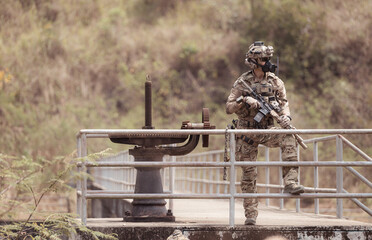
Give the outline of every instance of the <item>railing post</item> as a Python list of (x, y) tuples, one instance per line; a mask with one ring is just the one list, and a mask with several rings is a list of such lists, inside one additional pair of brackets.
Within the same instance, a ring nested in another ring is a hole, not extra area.
[[(204, 181), (207, 180), (207, 169), (205, 168), (203, 168), (203, 171), (202, 178), (204, 182), (203, 181), (202, 185), (203, 192), (201, 193), (205, 194), (206, 193), (207, 183)], [(207, 155), (203, 156), (203, 162), (206, 162), (206, 156)]]
[[(194, 181), (196, 178), (197, 174), (196, 171), (197, 173), (197, 168), (192, 167), (191, 170), (192, 170), (191, 175), (191, 180), (190, 178), (191, 182), (190, 183), (192, 187), (192, 193), (197, 193), (196, 182)], [(196, 162), (196, 157), (194, 160), (194, 156), (191, 160), (192, 162)]]
[[(279, 185), (282, 186), (283, 186), (283, 167), (279, 167)], [(279, 200), (279, 207), (280, 209), (284, 209), (284, 200), (285, 199), (281, 198)], [(280, 148), (279, 151), (279, 161), (282, 162), (282, 153)], [(281, 187), (280, 192), (282, 194), (283, 194), (283, 190)]]
[[(84, 159), (82, 163), (82, 171), (83, 175), (82, 184), (82, 212), (82, 220), (84, 225), (86, 225), (87, 221), (87, 200), (86, 196), (87, 190), (87, 169), (85, 165), (86, 163), (86, 159)], [(81, 155), (82, 153), (82, 157), (86, 157), (87, 155), (87, 141), (86, 134), (82, 134), (81, 142), (82, 150)]]
[[(296, 200), (296, 212), (300, 212), (300, 200), (298, 197)], [(298, 144), (297, 147), (297, 160), (300, 161), (300, 148)], [(298, 182), (300, 185), (300, 168), (298, 168)]]
[[(77, 213), (78, 215), (81, 219), (82, 221), (82, 211), (81, 213), (82, 198), (81, 193), (82, 195), (82, 182), (80, 178), (81, 178), (81, 167), (79, 164), (80, 163), (79, 161), (77, 168), (78, 176), (79, 177), (77, 181)], [(81, 140), (81, 135), (79, 134), (77, 138), (77, 157), (80, 158), (82, 157)]]
[[(318, 166), (315, 166), (314, 169), (314, 186), (315, 190), (319, 187), (319, 183), (318, 174), (319, 174), (318, 170)], [(314, 162), (318, 162), (318, 143), (319, 142), (315, 141), (313, 147), (313, 158)], [(314, 210), (315, 214), (319, 214), (319, 200), (320, 199), (316, 198), (314, 200)]]
[(235, 173), (235, 135), (234, 133), (230, 133), (230, 203), (229, 207), (230, 211), (229, 218), (229, 225), (232, 227), (234, 227), (235, 223), (235, 198), (234, 198), (236, 190), (235, 187), (235, 182), (236, 178)]
[[(197, 185), (197, 193), (201, 193), (202, 192), (201, 183), (199, 180), (200, 178), (201, 169), (199, 168), (197, 168), (197, 174), (194, 180), (195, 180), (195, 182)], [(201, 162), (201, 158), (200, 156), (196, 158), (197, 160), (197, 162)]]
[[(270, 168), (268, 167), (265, 168), (266, 186), (266, 193), (270, 193), (270, 187), (269, 189), (268, 184), (270, 184)], [(271, 161), (269, 159), (269, 148), (267, 147), (265, 147), (265, 161), (267, 162)], [(269, 206), (270, 205), (270, 201), (269, 198), (266, 198), (266, 206)]]
[[(169, 169), (169, 173), (170, 183), (169, 183), (171, 195), (172, 194), (174, 193), (175, 180), (174, 175), (175, 177), (175, 169), (174, 167), (170, 167)], [(174, 205), (173, 199), (169, 199), (169, 209), (173, 211)], [(171, 162), (176, 162), (176, 158), (175, 156), (171, 156), (171, 158), (170, 156)]]
[[(213, 172), (215, 171), (215, 168), (209, 168), (209, 181), (210, 179), (209, 186), (209, 194), (213, 193), (214, 188), (213, 179), (213, 174), (214, 176)], [(215, 155), (213, 154), (214, 155), (209, 155), (209, 161), (213, 162), (215, 161), (213, 156)]]
[[(336, 185), (337, 193), (343, 193), (343, 168), (341, 167), (336, 167)], [(341, 162), (343, 161), (343, 149), (342, 140), (339, 135), (337, 135), (336, 140), (336, 161)], [(337, 218), (342, 218), (343, 216), (343, 200), (339, 198), (337, 200)]]
[[(219, 181), (220, 181), (220, 173), (221, 169), (219, 167), (216, 172), (216, 180)], [(216, 193), (218, 193), (219, 195), (220, 191), (220, 184), (218, 183), (216, 187)], [(220, 162), (220, 154), (217, 154), (216, 158), (216, 162)]]

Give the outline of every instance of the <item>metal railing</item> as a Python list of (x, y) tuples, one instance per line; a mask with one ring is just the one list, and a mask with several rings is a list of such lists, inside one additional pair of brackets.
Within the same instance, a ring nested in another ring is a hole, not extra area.
[[(337, 198), (337, 217), (342, 218), (343, 205), (342, 198), (349, 198), (372, 217), (372, 211), (356, 198), (372, 198), (372, 193), (348, 193), (343, 187), (343, 166), (371, 189), (372, 183), (353, 168), (354, 166), (372, 167), (372, 159), (344, 137), (340, 135), (336, 135), (305, 140), (305, 142), (313, 144), (313, 161), (283, 162), (279, 152), (279, 161), (269, 161), (269, 149), (265, 147), (265, 162), (235, 162), (235, 134), (239, 133), (246, 134), (291, 134), (295, 133), (302, 134), (372, 134), (372, 129), (294, 130), (224, 130), (220, 129), (214, 130), (102, 130), (86, 129), (79, 132), (77, 136), (78, 153), (79, 157), (87, 156), (87, 138), (107, 138), (109, 134), (126, 134), (130, 133), (166, 135), (172, 133), (188, 135), (195, 134), (223, 135), (227, 132), (230, 138), (230, 162), (224, 163), (222, 157), (223, 151), (214, 151), (205, 153), (193, 154), (176, 158), (172, 157), (166, 159), (162, 162), (134, 162), (127, 152), (95, 163), (84, 161), (78, 164), (78, 171), (86, 172), (87, 167), (95, 168), (98, 174), (97, 169), (104, 168), (110, 169), (110, 174), (105, 176), (96, 174), (96, 181), (104, 190), (97, 191), (87, 190), (87, 181), (85, 175), (77, 185), (77, 210), (82, 219), (83, 223), (86, 223), (87, 213), (87, 199), (103, 198), (118, 199), (147, 198), (159, 198), (170, 199), (169, 209), (173, 209), (173, 199), (229, 199), (230, 205), (229, 224), (234, 227), (235, 205), (235, 199), (248, 198), (265, 198), (268, 206), (270, 198), (279, 199), (281, 210), (284, 206), (283, 199), (296, 198), (296, 211), (300, 211), (300, 199), (309, 198), (314, 198), (314, 212), (319, 214), (319, 198)], [(314, 168), (314, 188), (305, 187), (306, 193), (299, 195), (284, 194), (282, 191), (283, 187), (281, 166), (301, 166)], [(164, 185), (169, 189), (162, 194), (134, 194), (133, 190), (135, 173), (133, 167), (152, 167), (166, 167), (163, 176)], [(265, 167), (266, 183), (257, 185), (266, 189), (266, 193), (249, 194), (236, 192), (236, 188), (239, 184), (236, 180), (236, 169), (240, 166), (258, 166)], [(318, 142), (336, 140), (336, 161), (318, 161)], [(319, 167), (336, 167), (336, 188), (319, 188)], [(353, 161), (347, 162), (343, 161), (343, 143), (348, 146), (367, 161)], [(279, 167), (279, 185), (270, 184), (269, 169), (273, 166)], [(229, 181), (220, 181), (222, 167), (229, 167)], [(281, 193), (270, 193), (270, 189), (280, 189)], [(183, 193), (175, 193), (175, 185), (178, 191)], [(183, 177), (175, 179), (175, 175)]]

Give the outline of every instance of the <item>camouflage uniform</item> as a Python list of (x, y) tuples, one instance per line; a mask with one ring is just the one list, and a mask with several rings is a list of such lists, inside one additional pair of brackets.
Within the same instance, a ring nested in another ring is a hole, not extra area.
[[(278, 127), (274, 127), (274, 123), (273, 118), (269, 116), (265, 116), (259, 124), (253, 120), (259, 109), (251, 109), (243, 103), (237, 103), (236, 99), (243, 95), (242, 87), (239, 80), (243, 80), (257, 93), (264, 97), (266, 101), (270, 102), (273, 104), (279, 104), (282, 110), (278, 115), (285, 115), (290, 116), (290, 112), (286, 95), (286, 92), (283, 81), (277, 77), (274, 73), (269, 72), (265, 73), (264, 79), (258, 80), (255, 76), (253, 71), (248, 71), (241, 76), (234, 84), (226, 104), (226, 112), (229, 114), (235, 113), (238, 117), (237, 129), (281, 129)], [(262, 144), (269, 147), (281, 147), (283, 161), (297, 161), (296, 141), (292, 135), (286, 135), (282, 134), (272, 135), (254, 134), (256, 135), (237, 135), (236, 150), (236, 161), (257, 161), (258, 145)], [(241, 181), (241, 188), (243, 193), (257, 193), (256, 183), (257, 173), (257, 167), (251, 167), (242, 167), (243, 173)], [(245, 215), (247, 219), (256, 219), (258, 214), (257, 207), (259, 201), (255, 198), (246, 198), (244, 202)], [(298, 167), (283, 167), (283, 176), (285, 185), (292, 185), (298, 183)]]

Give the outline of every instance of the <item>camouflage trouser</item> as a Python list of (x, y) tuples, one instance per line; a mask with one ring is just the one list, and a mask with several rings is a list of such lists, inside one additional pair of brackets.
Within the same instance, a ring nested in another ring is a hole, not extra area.
[[(271, 134), (263, 135), (258, 134), (254, 135), (249, 135), (241, 137), (237, 136), (236, 149), (236, 161), (256, 161), (258, 152), (258, 145), (262, 144), (268, 147), (280, 147), (281, 149), (283, 161), (297, 161), (296, 141), (292, 135), (286, 135), (282, 134), (270, 135)], [(242, 167), (243, 172), (241, 182), (241, 188), (243, 193), (256, 193), (257, 191), (256, 183), (257, 173), (257, 167)], [(252, 218), (256, 219), (258, 214), (257, 208), (258, 204), (258, 200), (255, 198), (246, 198), (243, 203), (246, 218)], [(286, 185), (298, 182), (298, 167), (283, 167), (283, 172), (284, 184)], [(270, 128), (273, 129), (281, 129), (279, 128)]]

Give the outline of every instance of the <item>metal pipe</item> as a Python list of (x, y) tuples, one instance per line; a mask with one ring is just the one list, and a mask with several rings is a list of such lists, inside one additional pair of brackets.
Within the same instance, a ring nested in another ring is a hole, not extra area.
[[(118, 129), (82, 129), (79, 134), (113, 134), (117, 135), (124, 134), (138, 134), (145, 135), (147, 134), (152, 135), (157, 134), (161, 135), (162, 134), (167, 135), (171, 133), (175, 134), (186, 135), (223, 135), (226, 133), (226, 129), (192, 129), (190, 130), (182, 129), (183, 130), (175, 129)], [(277, 129), (273, 130), (269, 129), (262, 130), (258, 129), (228, 129), (227, 131), (228, 133), (243, 134), (247, 135), (252, 134), (372, 134), (372, 129), (289, 129)]]
[(236, 147), (235, 142), (235, 135), (236, 134), (232, 133), (229, 135), (230, 139), (230, 190), (229, 211), (229, 224), (232, 228), (235, 224), (235, 200), (234, 196), (236, 191), (235, 184), (236, 179), (235, 172), (235, 151)]
[[(219, 167), (230, 166), (230, 163), (226, 163), (222, 162), (219, 163), (215, 162), (155, 162), (137, 162), (119, 163), (115, 162), (111, 163), (95, 163), (87, 162), (84, 166), (91, 167)], [(310, 167), (317, 166), (328, 167), (332, 167), (336, 166), (339, 167), (354, 166), (365, 167), (372, 166), (372, 162), (343, 162), (337, 161), (315, 162), (311, 161), (301, 162), (284, 162), (274, 161), (272, 162), (236, 162), (234, 166), (256, 166), (260, 167), (271, 166), (275, 167), (282, 166), (297, 166)], [(76, 165), (81, 166), (81, 163)]]
[[(372, 216), (372, 212), (371, 209), (370, 209), (358, 200), (355, 198), (351, 198), (351, 199), (354, 203), (368, 214), (371, 216)], [(348, 193), (344, 188), (343, 191), (344, 193)]]
[[(213, 181), (213, 170), (211, 167), (208, 172), (209, 176), (209, 180), (212, 181)], [(209, 188), (209, 193), (212, 193), (213, 191), (213, 186), (214, 188), (213, 184), (210, 183), (208, 184)], [(212, 159), (209, 160), (214, 161), (213, 157)], [(210, 157), (214, 155), (210, 155), (209, 158), (212, 158)]]
[[(337, 167), (336, 170), (336, 185), (337, 193), (342, 193), (343, 191), (343, 170), (341, 167)], [(343, 161), (343, 154), (342, 139), (338, 136), (337, 135), (336, 142), (336, 161), (341, 162)], [(343, 216), (343, 203), (342, 199), (337, 199), (337, 211), (337, 216), (338, 218), (342, 218)]]
[[(218, 182), (220, 179), (220, 169), (218, 169), (216, 174), (216, 178)], [(220, 193), (220, 184), (217, 184), (216, 191), (218, 193)], [(217, 157), (216, 160), (216, 162), (220, 162), (220, 156), (219, 154), (215, 157)]]
[(320, 137), (309, 139), (304, 140), (304, 143), (310, 143), (321, 142), (335, 140), (337, 135), (332, 135), (330, 136)]
[[(271, 168), (267, 167), (265, 169), (265, 178), (267, 186), (269, 183), (270, 185), (270, 169)], [(269, 149), (268, 147), (265, 147), (265, 160), (266, 162), (270, 162)], [(264, 201), (266, 202), (266, 206), (269, 206), (270, 204), (269, 198)], [(270, 188), (266, 187), (266, 193), (270, 193)]]
[[(83, 160), (82, 167), (83, 176), (82, 183), (82, 216), (81, 214), (83, 224), (86, 225), (87, 219), (87, 176), (87, 168), (85, 164), (86, 160)], [(81, 139), (82, 153), (81, 151), (82, 157), (86, 157), (87, 155), (87, 143), (86, 134), (82, 134)]]
[[(175, 185), (175, 169), (174, 167), (170, 167), (169, 173), (170, 183), (169, 182), (170, 186), (170, 191), (173, 195), (174, 191)], [(169, 208), (172, 212), (174, 209), (174, 203), (173, 199), (169, 199)], [(176, 161), (176, 157), (175, 156), (171, 156), (171, 158), (170, 156), (171, 162), (175, 162)]]
[[(279, 184), (282, 185), (283, 185), (283, 169), (280, 165), (279, 170)], [(282, 198), (280, 199), (279, 200), (279, 207), (280, 209), (284, 209), (284, 199)], [(282, 152), (280, 148), (279, 151), (279, 161), (282, 163), (283, 162), (282, 157)], [(284, 189), (281, 189), (280, 193), (283, 194)]]
[[(77, 166), (77, 171), (79, 178), (77, 181), (77, 209), (77, 213), (80, 218), (82, 218), (82, 211), (81, 213), (82, 205), (82, 200), (81, 195), (82, 194), (78, 194), (79, 191), (81, 193), (82, 187), (82, 183), (80, 179), (81, 171), (81, 166)], [(78, 136), (77, 137), (77, 157), (80, 158), (82, 157), (81, 144), (81, 135), (80, 135)]]
[[(299, 213), (300, 211), (300, 199), (297, 198), (296, 201), (296, 212)], [(300, 148), (298, 144), (297, 146), (297, 160), (299, 163), (300, 159)], [(300, 168), (298, 168), (298, 182), (300, 185)]]
[[(319, 173), (318, 168), (316, 165), (314, 168), (314, 189), (318, 189), (319, 187), (319, 178), (318, 180)], [(313, 154), (313, 158), (314, 162), (318, 162), (318, 142), (314, 142)], [(317, 199), (314, 199), (314, 208), (315, 214), (319, 214), (319, 199), (315, 198)]]
[[(181, 177), (176, 180), (180, 181), (195, 182), (200, 182), (212, 184), (216, 184), (217, 186), (222, 185), (230, 185), (230, 183), (226, 181), (214, 181), (198, 179), (183, 177), (184, 178)], [(319, 188), (305, 187), (305, 191), (307, 192), (311, 192), (330, 193), (336, 193), (336, 189), (334, 188)], [(284, 189), (284, 185), (268, 184), (257, 183), (256, 185), (257, 187), (275, 189)], [(235, 182), (235, 186), (240, 186), (241, 183), (239, 182)], [(217, 193), (219, 192), (217, 191), (216, 191)]]
[(367, 161), (371, 161), (372, 163), (372, 158), (370, 157), (362, 151), (347, 139), (344, 137), (340, 135), (339, 137), (341, 138), (343, 142), (344, 142), (351, 148)]
[(348, 170), (352, 173), (363, 182), (366, 184), (371, 188), (372, 188), (372, 183), (366, 178), (357, 171), (351, 167), (346, 167), (347, 171)]
[[(283, 198), (299, 198), (303, 199), (308, 198), (367, 198), (372, 198), (372, 193), (316, 193), (318, 194), (310, 193), (304, 193), (300, 195), (284, 194), (278, 194), (272, 193), (268, 194), (264, 193), (235, 193), (234, 195), (228, 194), (165, 194), (86, 194), (87, 199), (149, 199), (153, 198), (160, 199), (164, 198), (183, 199), (222, 199), (243, 198), (270, 198), (274, 199)], [(232, 212), (230, 216), (236, 211), (234, 209), (230, 209)]]

